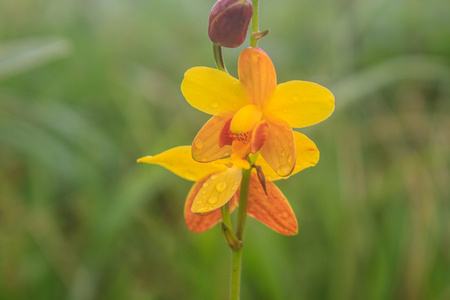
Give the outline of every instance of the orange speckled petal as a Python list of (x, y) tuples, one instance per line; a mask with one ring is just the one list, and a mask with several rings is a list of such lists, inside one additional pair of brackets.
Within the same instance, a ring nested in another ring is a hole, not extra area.
[(272, 182), (268, 181), (266, 183), (267, 196), (258, 180), (256, 174), (252, 173), (249, 191), (247, 213), (249, 216), (253, 217), (277, 232), (284, 235), (296, 235), (298, 232), (298, 224), (294, 213), (286, 198), (278, 188)]
[(253, 100), (253, 104), (261, 108), (263, 107), (264, 103), (268, 98), (277, 85), (276, 73), (272, 62), (268, 55), (262, 50), (258, 48), (247, 48), (242, 51), (238, 63), (239, 80), (248, 88)]
[(285, 177), (290, 175), (294, 168), (296, 161), (296, 150), (294, 140), (294, 134), (292, 128), (288, 125), (280, 125), (268, 122), (268, 130), (267, 137), (260, 151), (260, 152), (264, 159), (279, 176)]
[(192, 149), (192, 156), (196, 161), (201, 162), (209, 162), (231, 155), (231, 145), (225, 145), (222, 147), (219, 146), (219, 141), (220, 135), (225, 124), (229, 121), (233, 114), (226, 114), (222, 115), (213, 116), (202, 128), (198, 133), (193, 142)]
[[(288, 176), (291, 176), (304, 169), (316, 165), (319, 160), (320, 153), (313, 141), (308, 138), (304, 134), (294, 131), (294, 136), (297, 158), (295, 166), (293, 172)], [(262, 156), (259, 156), (255, 164), (261, 166), (263, 172), (267, 180), (272, 181), (288, 178), (279, 176), (269, 165)]]
[(204, 214), (219, 208), (228, 202), (238, 190), (242, 176), (242, 170), (235, 168), (228, 168), (227, 170), (213, 174), (203, 183), (192, 204), (191, 211), (198, 214)]
[[(220, 209), (216, 209), (207, 215), (201, 215), (195, 214), (191, 211), (191, 207), (194, 200), (199, 191), (204, 183), (210, 176), (203, 178), (200, 182), (195, 183), (191, 189), (188, 195), (185, 203), (184, 212), (185, 221), (187, 226), (192, 232), (197, 233), (204, 231), (209, 229), (217, 223), (222, 220), (222, 215)], [(230, 212), (234, 210), (236, 206), (237, 200), (237, 194), (235, 194), (230, 201)]]

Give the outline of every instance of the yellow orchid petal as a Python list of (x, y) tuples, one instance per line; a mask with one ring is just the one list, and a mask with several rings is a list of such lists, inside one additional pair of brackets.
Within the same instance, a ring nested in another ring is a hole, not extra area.
[[(294, 131), (294, 136), (297, 158), (294, 169), (289, 176), (291, 176), (306, 168), (316, 165), (319, 160), (320, 153), (313, 141), (311, 140), (303, 134)], [(265, 176), (268, 181), (273, 181), (288, 178), (279, 176), (269, 165), (264, 159), (260, 154), (255, 164), (261, 166), (263, 172)]]
[(247, 212), (248, 215), (255, 218), (276, 232), (286, 235), (294, 235), (298, 233), (298, 224), (294, 213), (286, 198), (278, 188), (272, 182), (268, 181), (266, 183), (266, 187), (267, 195), (265, 192), (255, 174), (252, 174), (249, 190)]
[(223, 127), (227, 121), (231, 118), (232, 114), (226, 114), (222, 115), (213, 116), (202, 128), (198, 133), (193, 142), (192, 149), (192, 156), (196, 161), (203, 162), (209, 162), (231, 155), (231, 145), (225, 145), (222, 147), (219, 146), (219, 137)]
[(287, 125), (282, 126), (269, 122), (268, 123), (268, 128), (267, 137), (260, 151), (261, 154), (265, 160), (279, 176), (283, 176), (284, 177), (290, 175), (295, 166), (296, 160), (296, 150), (294, 142), (294, 136), (292, 128)]
[(262, 108), (266, 100), (275, 88), (277, 83), (275, 69), (272, 62), (267, 54), (262, 50), (258, 48), (247, 48), (241, 52), (238, 63), (239, 80), (248, 88), (253, 100), (253, 104)]
[(166, 168), (182, 178), (193, 181), (198, 181), (203, 178), (212, 173), (223, 171), (227, 169), (226, 165), (219, 163), (200, 163), (194, 160), (191, 155), (191, 146), (179, 146), (166, 151), (154, 156), (149, 156), (138, 159), (138, 162), (142, 162), (152, 164), (156, 164)]
[[(207, 215), (201, 215), (195, 214), (191, 211), (191, 207), (196, 196), (205, 182), (210, 176), (208, 176), (193, 185), (188, 195), (185, 203), (184, 214), (186, 224), (189, 229), (193, 232), (198, 233), (206, 230), (210, 228), (220, 221), (222, 220), (221, 210), (217, 209), (213, 211)], [(237, 200), (237, 194), (235, 194), (230, 201), (230, 212), (232, 212), (236, 206)]]
[(331, 115), (335, 107), (333, 94), (326, 88), (315, 83), (303, 81), (289, 81), (278, 85), (264, 107), (264, 113), (267, 118), (271, 120), (281, 119), (288, 123), (291, 127), (300, 128), (310, 126), (323, 121)]
[(231, 122), (230, 127), (231, 132), (238, 134), (248, 132), (252, 130), (256, 123), (260, 121), (262, 116), (262, 110), (253, 104), (249, 104), (241, 108), (234, 116)]
[(212, 115), (216, 115), (220, 113), (230, 112), (234, 112), (243, 106), (250, 103), (250, 99), (247, 96), (245, 88), (241, 82), (235, 78), (224, 72), (216, 69), (205, 67), (195, 67), (188, 70), (185, 74), (181, 86), (181, 90), (188, 103), (199, 110)]
[(212, 211), (222, 206), (229, 201), (236, 192), (239, 187), (242, 176), (242, 170), (235, 168), (228, 168), (227, 170), (213, 174), (204, 182), (193, 202), (191, 209), (193, 213), (202, 214)]

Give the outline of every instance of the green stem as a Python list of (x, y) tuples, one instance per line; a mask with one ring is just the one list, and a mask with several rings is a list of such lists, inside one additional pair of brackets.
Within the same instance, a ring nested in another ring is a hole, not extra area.
[(241, 270), (242, 258), (242, 244), (244, 235), (244, 231), (246, 223), (247, 213), (247, 208), (249, 185), (250, 182), (251, 168), (246, 170), (242, 170), (242, 177), (240, 191), (239, 206), (237, 218), (237, 223), (236, 236), (241, 243), (241, 247), (232, 249), (232, 262), (231, 279), (230, 296), (230, 300), (238, 300), (240, 293)]
[(214, 58), (216, 65), (217, 69), (218, 69), (227, 73), (228, 73), (223, 59), (222, 48), (217, 44), (213, 43), (213, 52)]
[(236, 237), (241, 241), (243, 241), (245, 225), (246, 225), (247, 209), (248, 195), (250, 179), (251, 172), (251, 168), (242, 170), (242, 175), (240, 191), (239, 206), (237, 220)]
[(222, 207), (221, 211), (222, 215), (222, 222), (228, 227), (230, 231), (233, 231), (232, 226), (230, 214), (230, 203), (228, 202), (223, 206)]
[(253, 8), (253, 12), (252, 23), (250, 39), (250, 47), (257, 47), (258, 39), (253, 36), (253, 33), (258, 33), (259, 31), (259, 0), (252, 0)]

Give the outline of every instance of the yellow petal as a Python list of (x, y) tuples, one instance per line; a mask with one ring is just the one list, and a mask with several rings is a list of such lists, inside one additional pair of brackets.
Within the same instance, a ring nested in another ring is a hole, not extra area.
[(250, 99), (246, 94), (245, 88), (241, 82), (235, 78), (224, 72), (219, 70), (206, 67), (195, 67), (188, 70), (185, 74), (181, 86), (181, 90), (188, 103), (199, 110), (212, 115), (216, 115), (220, 113), (230, 112), (234, 112), (243, 106), (250, 103)]
[(247, 213), (250, 216), (255, 218), (276, 232), (286, 235), (294, 235), (298, 233), (298, 224), (294, 213), (286, 198), (278, 188), (270, 181), (266, 182), (267, 195), (265, 192), (255, 174), (252, 174), (249, 190)]
[(264, 113), (266, 117), (272, 120), (281, 119), (288, 123), (291, 127), (300, 128), (310, 126), (320, 122), (324, 120), (330, 116), (334, 110), (334, 96), (328, 89), (315, 83), (303, 81), (291, 81), (278, 85), (275, 89), (269, 100), (264, 107)]
[[(220, 221), (222, 220), (221, 210), (217, 209), (213, 211), (207, 215), (201, 215), (195, 214), (191, 211), (191, 207), (195, 198), (200, 190), (204, 183), (209, 177), (205, 177), (205, 178), (198, 182), (194, 184), (189, 193), (186, 200), (185, 205), (184, 211), (185, 221), (187, 226), (191, 231), (196, 233), (204, 231), (210, 228)], [(234, 210), (237, 202), (237, 195), (235, 194), (232, 198), (230, 202), (230, 212)]]
[(287, 125), (282, 126), (268, 122), (268, 130), (266, 139), (260, 151), (261, 154), (265, 160), (279, 176), (289, 176), (295, 167), (296, 159), (296, 148), (294, 142), (294, 135), (291, 127)]
[(222, 147), (219, 146), (219, 137), (223, 127), (226, 122), (231, 118), (232, 114), (226, 114), (224, 115), (220, 115), (214, 116), (204, 125), (195, 138), (193, 142), (192, 149), (192, 156), (196, 161), (203, 162), (209, 162), (231, 155), (231, 145), (225, 145)]
[(191, 146), (179, 146), (166, 151), (154, 156), (149, 156), (138, 159), (138, 162), (143, 162), (153, 164), (157, 164), (166, 168), (181, 177), (188, 180), (194, 181), (198, 181), (203, 178), (212, 173), (223, 171), (227, 169), (226, 165), (219, 163), (200, 163), (194, 160), (191, 155)]
[[(297, 158), (294, 169), (290, 176), (306, 168), (311, 167), (317, 164), (320, 155), (319, 151), (313, 141), (304, 135), (298, 132), (294, 132), (294, 136)], [(279, 176), (269, 165), (262, 156), (259, 156), (255, 164), (261, 166), (262, 169), (265, 176), (268, 181), (273, 181), (288, 178)]]
[(236, 192), (239, 187), (242, 176), (242, 170), (235, 168), (228, 168), (227, 170), (213, 174), (203, 184), (193, 202), (191, 209), (193, 213), (202, 214), (212, 211), (222, 206), (229, 201)]
[(238, 63), (238, 71), (240, 80), (247, 88), (252, 96), (253, 102), (255, 105), (262, 108), (264, 103), (275, 88), (277, 83), (275, 69), (272, 62), (267, 54), (262, 50), (258, 48), (247, 48), (241, 52)]

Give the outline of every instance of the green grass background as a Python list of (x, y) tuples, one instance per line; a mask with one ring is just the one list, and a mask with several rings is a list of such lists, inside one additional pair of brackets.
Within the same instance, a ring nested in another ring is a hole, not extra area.
[[(102, 0), (0, 0), (0, 299), (77, 299), (228, 299), (230, 253), (217, 226), (207, 232), (193, 235), (185, 226), (182, 213), (185, 197), (192, 184), (157, 166), (136, 164), (137, 158), (190, 143), (208, 116), (187, 105), (179, 89), (184, 72), (192, 66), (214, 66), (211, 44), (207, 36), (207, 19), (214, 0)], [(280, 82), (296, 79), (315, 81), (330, 88), (336, 96), (336, 110), (329, 120), (302, 131), (316, 143), (322, 154), (319, 164), (277, 184), (289, 199), (300, 223), (297, 237), (282, 237), (252, 219), (248, 222), (244, 251), (242, 299), (328, 299), (332, 300), (365, 299), (450, 300), (450, 1), (441, 0), (365, 0), (261, 1), (261, 28), (271, 31), (259, 44), (273, 59)], [(228, 69), (233, 75), (241, 48), (223, 50)]]

